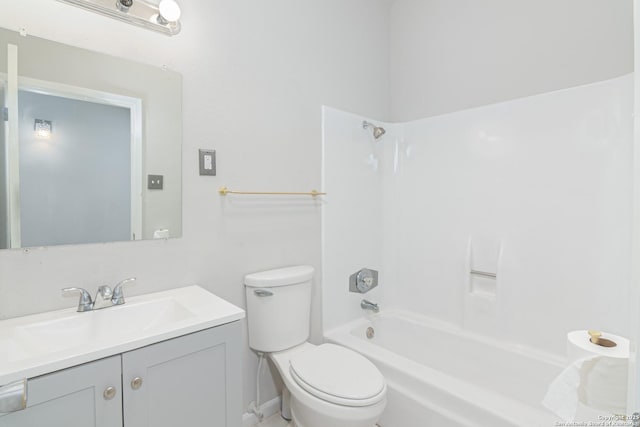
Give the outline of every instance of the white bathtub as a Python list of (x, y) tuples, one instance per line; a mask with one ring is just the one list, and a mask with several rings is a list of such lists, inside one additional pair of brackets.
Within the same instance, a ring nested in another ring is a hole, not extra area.
[[(379, 424), (383, 427), (490, 427), (556, 426), (558, 419), (542, 407), (540, 403), (550, 382), (562, 369), (562, 359), (550, 355), (496, 341), (463, 331), (452, 326), (406, 312), (392, 311), (370, 316), (331, 331), (325, 335), (326, 340), (354, 349), (371, 359), (386, 377), (389, 388), (388, 405)], [(365, 332), (369, 326), (375, 330), (374, 338), (368, 339)]]

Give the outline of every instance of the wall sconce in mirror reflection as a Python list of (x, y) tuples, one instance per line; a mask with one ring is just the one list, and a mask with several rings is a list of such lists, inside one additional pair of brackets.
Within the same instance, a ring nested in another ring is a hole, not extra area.
[(41, 139), (50, 139), (52, 134), (52, 121), (40, 119), (35, 119), (34, 124), (34, 129), (36, 138)]

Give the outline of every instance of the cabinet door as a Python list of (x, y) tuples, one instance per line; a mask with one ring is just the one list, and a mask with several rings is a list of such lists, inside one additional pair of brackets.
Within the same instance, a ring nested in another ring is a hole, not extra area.
[(123, 394), (125, 427), (240, 427), (242, 411), (241, 402), (241, 372), (240, 321), (155, 344), (123, 354)]
[[(28, 380), (27, 409), (9, 414), (0, 414), (0, 427), (122, 427), (121, 360), (120, 355), (108, 358), (34, 378)], [(113, 395), (108, 399), (104, 397), (105, 390), (109, 387), (115, 388)]]

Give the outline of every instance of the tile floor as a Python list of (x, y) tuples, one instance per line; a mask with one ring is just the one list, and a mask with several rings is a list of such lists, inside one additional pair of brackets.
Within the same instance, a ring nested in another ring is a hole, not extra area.
[[(288, 427), (288, 422), (281, 417), (279, 413), (277, 413), (257, 424), (256, 425), (255, 427)], [(379, 427), (377, 423), (375, 427)]]
[(265, 419), (260, 423), (257, 424), (256, 427), (286, 427), (288, 426), (288, 422), (281, 417), (279, 413), (276, 413), (270, 417)]

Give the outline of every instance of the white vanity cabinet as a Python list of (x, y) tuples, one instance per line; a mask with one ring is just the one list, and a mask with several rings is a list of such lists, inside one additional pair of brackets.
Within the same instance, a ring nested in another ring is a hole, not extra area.
[(239, 320), (230, 323), (153, 344), (117, 355), (59, 371), (28, 380), (28, 409), (0, 416), (0, 427), (239, 427), (241, 423), (241, 326)]

